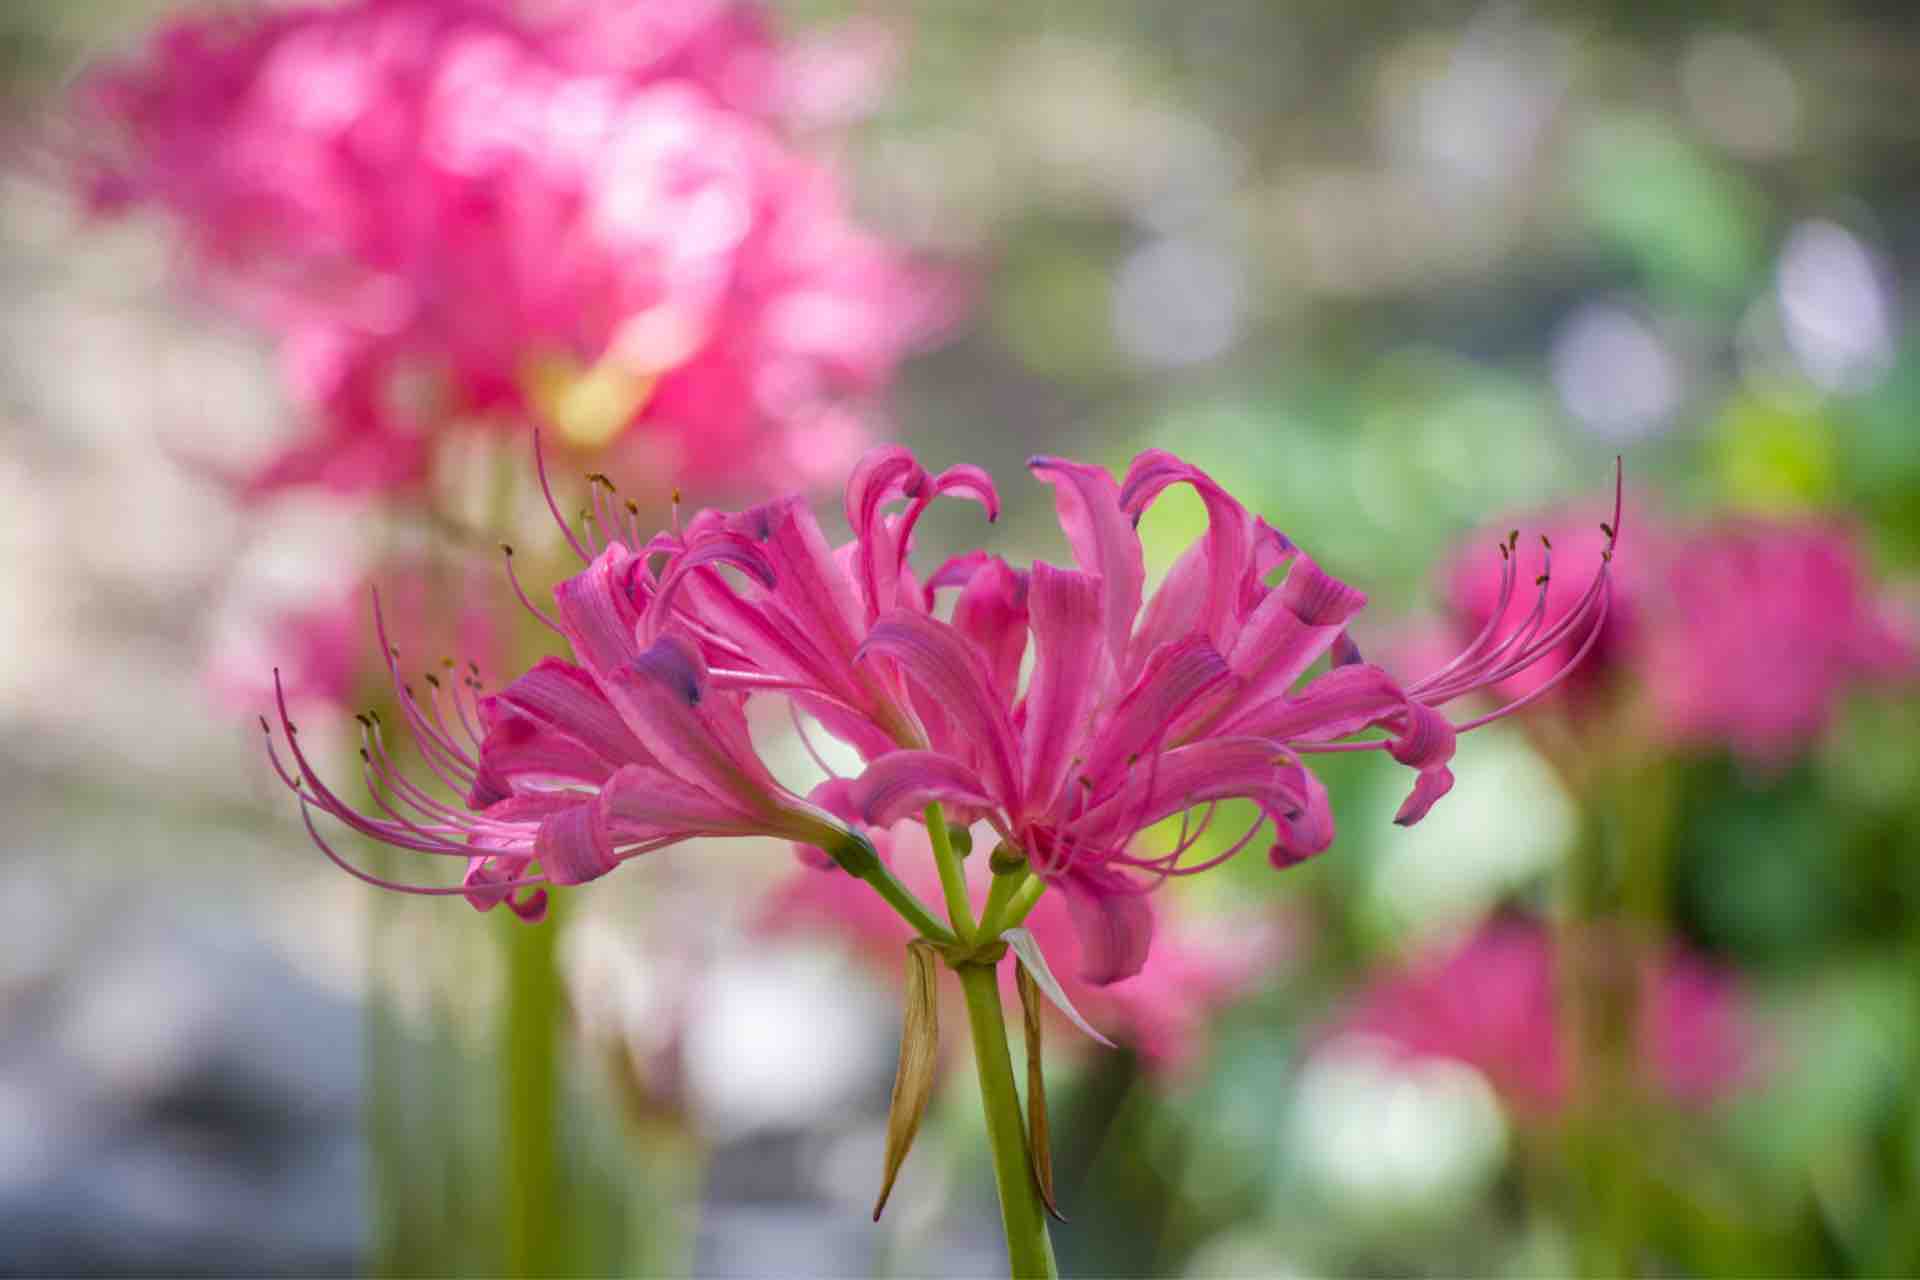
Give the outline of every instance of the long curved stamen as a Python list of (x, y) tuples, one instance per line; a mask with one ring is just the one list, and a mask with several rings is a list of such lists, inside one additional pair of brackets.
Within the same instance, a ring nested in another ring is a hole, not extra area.
[(600, 530), (603, 542), (608, 544), (620, 540), (618, 536), (624, 532), (624, 522), (620, 517), (616, 502), (616, 489), (611, 479), (601, 472), (591, 472), (586, 475), (589, 486), (591, 507), (595, 525)]
[[(421, 886), (392, 881), (365, 871), (353, 864), (333, 849), (321, 835), (312, 820), (310, 803), (306, 797), (301, 797), (302, 820), (314, 844), (337, 866), (357, 879), (376, 887), (419, 896), (465, 896), (474, 891), (465, 886)], [(549, 882), (543, 874), (489, 883), (485, 886), (488, 891), (507, 890), (543, 885)], [(472, 856), (486, 856), (504, 851), (468, 850)]]
[[(385, 761), (382, 766), (375, 766), (373, 752), (364, 746), (361, 751), (363, 781), (375, 806), (401, 827), (425, 840), (446, 839), (447, 832), (439, 829), (440, 823), (431, 828), (423, 827), (398, 809), (388, 798), (389, 793), (399, 797), (398, 789), (382, 785), (385, 780), (382, 770), (391, 768), (390, 761)], [(457, 828), (465, 835), (465, 828)]]
[(1171, 876), (1183, 876), (1197, 874), (1227, 862), (1242, 852), (1266, 824), (1266, 818), (1264, 814), (1255, 819), (1248, 829), (1222, 853), (1190, 866), (1181, 866), (1177, 863), (1169, 864), (1164, 870), (1164, 874)]
[(1456, 733), (1466, 732), (1514, 713), (1555, 689), (1577, 668), (1599, 639), (1611, 602), (1611, 586), (1609, 582), (1602, 595), (1600, 608), (1592, 629), (1583, 644), (1571, 659), (1542, 684), (1516, 700), (1496, 710), (1454, 727)]
[(594, 558), (587, 550), (561, 512), (553, 492), (545, 465), (539, 430), (535, 429), (533, 433), (533, 447), (539, 484), (547, 505), (570, 547), (580, 558), (584, 564), (590, 564)]
[(1499, 683), (1531, 665), (1560, 645), (1583, 627), (1598, 626), (1592, 614), (1603, 590), (1610, 590), (1611, 574), (1610, 566), (1611, 550), (1610, 545), (1602, 554), (1602, 566), (1580, 598), (1547, 630), (1535, 636), (1518, 652), (1502, 659), (1491, 655), (1468, 671), (1457, 674), (1442, 687), (1420, 689), (1415, 696), (1430, 705), (1438, 705), (1478, 688)]
[(392, 823), (368, 818), (343, 800), (326, 785), (299, 744), (297, 734), (293, 732), (283, 689), (276, 672), (275, 696), (290, 754), (304, 783), (296, 792), (304, 804), (315, 804), (352, 829), (381, 842), (421, 852), (450, 853), (471, 857), (471, 848), (440, 838), (422, 838)]
[(471, 784), (479, 766), (455, 741), (436, 730), (418, 706), (409, 685), (402, 677), (398, 665), (398, 651), (389, 638), (377, 587), (373, 592), (376, 633), (393, 688), (404, 696), (399, 699), (402, 712), (420, 744), (423, 757), (431, 762), (437, 753), (442, 756), (449, 769), (465, 778), (464, 784), (448, 783), (456, 790)]
[(814, 762), (819, 767), (831, 778), (838, 779), (842, 776), (829, 764), (815, 747), (803, 723), (798, 705), (789, 697), (787, 704), (794, 729), (803, 747)]
[(1525, 650), (1546, 619), (1552, 572), (1551, 564), (1552, 556), (1551, 545), (1542, 537), (1547, 549), (1543, 571), (1536, 580), (1536, 596), (1534, 604), (1521, 624), (1508, 634), (1493, 650), (1477, 659), (1466, 671), (1455, 674), (1454, 683), (1459, 683), (1471, 672), (1475, 673), (1471, 684), (1486, 683), (1478, 675), (1503, 659), (1517, 644), (1521, 652)]
[(501, 542), (500, 547), (506, 559), (506, 572), (513, 590), (521, 605), (539, 622), (557, 634), (565, 635), (557, 621), (534, 604), (523, 588), (517, 577), (514, 567), (514, 550), (510, 543)]
[(1482, 650), (1491, 643), (1507, 611), (1518, 575), (1517, 563), (1512, 544), (1517, 537), (1517, 532), (1497, 544), (1502, 563), (1499, 589), (1496, 601), (1484, 624), (1468, 645), (1453, 659), (1440, 669), (1425, 676), (1412, 687), (1415, 691), (1439, 684), (1469, 662), (1477, 661)]
[[(449, 697), (454, 707), (458, 721), (477, 755), (481, 751), (485, 736), (479, 729), (480, 718), (479, 703), (483, 693), (483, 687), (478, 675), (458, 679), (456, 687), (449, 691)], [(462, 697), (461, 688), (466, 689), (466, 697)], [(472, 703), (472, 715), (468, 710), (468, 703)]]
[[(423, 709), (438, 731), (448, 742), (458, 746), (458, 741), (441, 709), (441, 696), (444, 691), (441, 680), (433, 672), (424, 672), (423, 677), (431, 691)], [(478, 739), (471, 725), (462, 722), (461, 733), (478, 749)], [(456, 702), (456, 711), (460, 710)]]
[(430, 795), (397, 766), (387, 749), (377, 722), (368, 717), (363, 719), (363, 758), (375, 776), (368, 779), (369, 792), (377, 797), (380, 792), (373, 782), (375, 778), (398, 798), (437, 824), (471, 837), (476, 835), (513, 836), (522, 831), (518, 824), (498, 822), (470, 811), (460, 810)]

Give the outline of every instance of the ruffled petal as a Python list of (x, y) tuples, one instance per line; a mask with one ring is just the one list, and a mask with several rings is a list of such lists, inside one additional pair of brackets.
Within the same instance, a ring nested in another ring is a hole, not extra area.
[(620, 667), (638, 652), (636, 633), (641, 614), (634, 597), (637, 577), (644, 576), (644, 564), (618, 543), (610, 545), (583, 571), (560, 583), (555, 589), (556, 619), (575, 654), (595, 676), (603, 678)]
[(1129, 468), (1119, 499), (1121, 508), (1136, 522), (1156, 497), (1172, 484), (1187, 483), (1199, 494), (1207, 510), (1209, 523), (1206, 538), (1209, 587), (1202, 615), (1194, 621), (1222, 649), (1231, 643), (1230, 627), (1237, 612), (1241, 582), (1249, 563), (1253, 543), (1250, 517), (1243, 507), (1204, 471), (1162, 450), (1148, 450), (1138, 455)]
[(996, 557), (987, 558), (967, 580), (953, 612), (953, 625), (985, 656), (998, 696), (1010, 706), (1018, 695), (1020, 671), (1028, 640), (1029, 618), (1029, 577)]
[(1079, 947), (1079, 977), (1088, 984), (1104, 986), (1139, 974), (1147, 959), (1153, 935), (1154, 916), (1143, 890), (1116, 871), (1098, 867), (1076, 870), (1058, 878), (1053, 884), (1063, 893)]
[(881, 508), (894, 499), (921, 497), (930, 478), (909, 450), (896, 444), (869, 449), (850, 474), (845, 491), (844, 515), (855, 536), (854, 566), (869, 622), (898, 604), (898, 573), (901, 557), (895, 533), (889, 529)]
[(1394, 822), (1402, 826), (1411, 826), (1421, 820), (1436, 802), (1452, 789), (1454, 777), (1450, 769), (1444, 766), (1436, 766), (1420, 772), (1412, 791), (1397, 811)]
[[(1246, 682), (1239, 704), (1248, 708), (1286, 694), (1311, 665), (1337, 642), (1348, 619), (1365, 604), (1365, 595), (1323, 572), (1303, 553), (1296, 558), (1284, 583), (1266, 595), (1241, 627), (1229, 657), (1234, 672)], [(1220, 727), (1227, 730), (1234, 722), (1230, 719)]]
[(1139, 768), (1132, 782), (1117, 788), (1066, 829), (1073, 843), (1114, 848), (1135, 832), (1196, 805), (1233, 797), (1251, 800), (1269, 815), (1293, 815), (1307, 806), (1303, 780), (1309, 776), (1284, 748), (1265, 738), (1235, 737), (1207, 739), (1165, 752)]
[(1145, 576), (1143, 552), (1135, 528), (1120, 506), (1118, 485), (1104, 469), (1054, 457), (1036, 456), (1027, 463), (1039, 479), (1054, 488), (1057, 514), (1080, 568), (1100, 578), (1105, 592), (1104, 608), (1108, 647), (1116, 662), (1121, 661), (1141, 602)]
[(1393, 717), (1407, 705), (1406, 695), (1394, 679), (1381, 668), (1361, 663), (1335, 667), (1310, 682), (1296, 695), (1271, 699), (1233, 717), (1232, 731), (1282, 741), (1321, 742), (1346, 737)]
[(1432, 806), (1452, 788), (1454, 778), (1447, 766), (1455, 751), (1456, 733), (1450, 721), (1440, 712), (1417, 702), (1409, 702), (1406, 706), (1403, 724), (1397, 725), (1398, 732), (1388, 751), (1397, 761), (1420, 771), (1414, 788), (1393, 819), (1398, 825), (1411, 826), (1423, 818)]
[(955, 464), (942, 471), (932, 482), (930, 496), (952, 494), (970, 498), (982, 506), (990, 522), (997, 521), (1000, 511), (1000, 500), (990, 475), (982, 468), (969, 464)]
[(771, 796), (778, 786), (754, 751), (737, 697), (709, 688), (707, 665), (694, 644), (669, 632), (605, 681), (609, 696), (637, 737), (666, 771), (743, 814), (764, 814), (771, 808)]
[(996, 694), (993, 678), (978, 650), (955, 628), (926, 616), (897, 611), (874, 626), (861, 653), (888, 657), (922, 686), (943, 711), (958, 741), (982, 761), (984, 789), (1017, 817), (1020, 795), (1015, 736), (1008, 708)]
[(566, 885), (584, 883), (604, 875), (618, 865), (607, 823), (599, 800), (589, 800), (558, 811), (540, 825), (534, 847), (543, 872), (552, 883)]
[(1102, 594), (1097, 578), (1037, 562), (1033, 567), (1029, 597), (1037, 659), (1025, 703), (1024, 753), (1027, 811), (1038, 813), (1049, 811), (1066, 774), (1069, 759), (1084, 733), (1111, 661), (1103, 644)]
[(1302, 794), (1302, 804), (1291, 816), (1274, 815), (1275, 840), (1269, 851), (1269, 861), (1279, 870), (1301, 863), (1331, 846), (1335, 832), (1332, 810), (1324, 785), (1310, 770), (1299, 766), (1299, 778)]
[(660, 769), (646, 766), (627, 766), (612, 776), (600, 791), (603, 812), (614, 842), (618, 844), (648, 843), (702, 836), (747, 835), (762, 829), (764, 825), (745, 814), (738, 807)]
[(854, 805), (854, 818), (868, 826), (883, 827), (904, 817), (916, 815), (930, 802), (953, 803), (969, 809), (991, 808), (993, 801), (983, 792), (977, 770), (964, 762), (937, 752), (904, 750), (889, 753), (876, 760), (854, 781), (848, 794)]
[(666, 621), (679, 587), (689, 574), (706, 567), (728, 564), (749, 575), (764, 588), (771, 590), (777, 585), (777, 575), (771, 560), (753, 540), (734, 530), (715, 528), (690, 541), (682, 552), (674, 557), (649, 605), (640, 637), (643, 642), (650, 644)]
[(509, 708), (494, 715), (479, 752), (479, 768), (465, 801), (470, 809), (483, 809), (513, 794), (519, 786), (553, 786), (574, 783), (594, 785), (604, 781), (615, 766), (598, 753), (573, 738)]
[(1210, 692), (1222, 688), (1232, 675), (1227, 663), (1204, 636), (1193, 635), (1155, 650), (1144, 670), (1105, 724), (1085, 763), (1085, 774), (1094, 784), (1094, 794), (1100, 794), (1135, 761), (1169, 736), (1169, 729)]
[(489, 703), (506, 705), (567, 734), (614, 765), (649, 762), (644, 749), (586, 669), (548, 656), (499, 692), (482, 701), (481, 712), (485, 724)]

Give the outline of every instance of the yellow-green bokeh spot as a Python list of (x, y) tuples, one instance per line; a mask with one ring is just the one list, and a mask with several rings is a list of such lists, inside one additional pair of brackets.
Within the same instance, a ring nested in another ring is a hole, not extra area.
[(527, 396), (543, 421), (555, 429), (569, 444), (586, 449), (599, 448), (611, 442), (647, 404), (658, 382), (658, 374), (641, 374), (606, 356), (590, 366), (564, 352), (545, 352), (529, 357), (523, 368), (521, 382)]
[(1799, 401), (1743, 394), (1728, 402), (1711, 427), (1711, 469), (1720, 492), (1734, 505), (1762, 511), (1794, 510), (1828, 502), (1835, 487), (1838, 462), (1838, 443), (1833, 421), (1816, 400)]

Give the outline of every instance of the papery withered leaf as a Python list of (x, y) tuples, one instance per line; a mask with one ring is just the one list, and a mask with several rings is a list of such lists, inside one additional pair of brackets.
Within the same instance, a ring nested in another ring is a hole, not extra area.
[(900, 1169), (914, 1141), (932, 1091), (938, 1050), (938, 954), (930, 943), (918, 939), (907, 948), (908, 969), (899, 1060), (892, 1092), (887, 1131), (883, 1183), (872, 1215), (878, 1222)]
[(1057, 1220), (1066, 1222), (1056, 1203), (1050, 1147), (1050, 1134), (1042, 1058), (1041, 996), (1033, 975), (1024, 964), (1016, 964), (1016, 980), (1022, 1008), (1027, 1062), (1027, 1111), (1029, 1150), (1032, 1169), (1042, 1199), (1049, 1213)]

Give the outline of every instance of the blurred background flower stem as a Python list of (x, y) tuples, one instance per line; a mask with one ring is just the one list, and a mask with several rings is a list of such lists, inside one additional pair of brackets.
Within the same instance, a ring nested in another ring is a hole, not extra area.
[(558, 953), (565, 896), (550, 888), (547, 919), (531, 927), (505, 914), (496, 923), (506, 962), (506, 997), (501, 1009), (499, 1033), (503, 1049), (505, 1102), (500, 1156), (503, 1173), (504, 1273), (515, 1276), (555, 1275), (560, 1269), (556, 1248), (568, 1238), (565, 1209), (570, 1199), (561, 1192), (558, 1154), (561, 1032), (566, 1020), (565, 997)]

